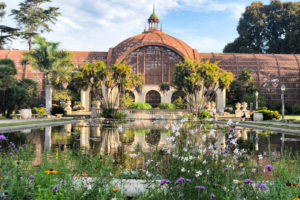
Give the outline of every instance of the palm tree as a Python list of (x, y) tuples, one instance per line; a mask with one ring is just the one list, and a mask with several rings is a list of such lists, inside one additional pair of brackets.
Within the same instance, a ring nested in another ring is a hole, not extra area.
[(53, 72), (52, 75), (52, 80), (54, 84), (61, 88), (66, 89), (68, 85), (68, 84), (72, 79), (71, 69), (72, 68), (63, 66), (64, 67), (56, 67)]
[[(39, 37), (37, 34), (34, 38), (35, 49), (34, 47), (33, 50), (23, 54), (23, 58), (28, 61), (29, 65), (33, 68), (35, 69), (39, 69), (41, 72), (45, 72), (46, 78), (46, 82), (45, 86), (49, 86), (50, 85), (50, 81), (49, 76), (52, 76), (59, 73), (56, 72), (56, 70), (64, 71), (62, 70), (63, 68), (66, 72), (73, 66), (71, 59), (71, 53), (65, 51), (59, 50), (58, 49), (59, 43), (51, 42), (46, 41), (45, 38)], [(55, 83), (58, 79), (58, 83), (62, 83), (70, 80), (67, 78), (62, 78), (61, 76), (57, 76), (57, 79), (55, 79)], [(59, 74), (61, 75), (60, 71)]]

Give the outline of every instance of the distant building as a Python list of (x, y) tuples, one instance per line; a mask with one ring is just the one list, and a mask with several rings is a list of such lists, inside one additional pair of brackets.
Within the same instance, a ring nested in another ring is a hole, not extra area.
[[(198, 60), (203, 59), (204, 61), (208, 59), (212, 62), (219, 61), (219, 66), (223, 69), (231, 72), (237, 77), (241, 70), (247, 67), (253, 72), (254, 82), (257, 85), (260, 95), (264, 96), (267, 102), (273, 105), (280, 104), (281, 85), (285, 84), (286, 88), (285, 97), (286, 102), (290, 104), (300, 104), (300, 54), (235, 54), (213, 53), (200, 53), (182, 41), (169, 35), (165, 34), (161, 28), (159, 30), (159, 20), (154, 9), (148, 21), (148, 26), (141, 34), (128, 38), (106, 52), (92, 52), (72, 51), (73, 55), (72, 59), (74, 64), (79, 67), (86, 61), (91, 62), (92, 60), (105, 61), (110, 65), (117, 61), (125, 62), (133, 67), (134, 73), (143, 73), (145, 77), (145, 85), (141, 94), (134, 92), (135, 101), (148, 102), (153, 105), (157, 105), (161, 102), (172, 102), (179, 94), (173, 89), (163, 95), (159, 90), (158, 85), (163, 82), (172, 82), (172, 75), (174, 70), (175, 64), (181, 62), (186, 58)], [(29, 78), (39, 82), (39, 91), (43, 90), (44, 77), (43, 73), (21, 65), (21, 55), (26, 51), (16, 50), (0, 50), (0, 58), (9, 58), (15, 61), (18, 72), (17, 78)], [(224, 97), (223, 93), (218, 93), (217, 102), (219, 98), (221, 104), (217, 105), (219, 110), (224, 108)], [(85, 99), (90, 101), (89, 96)]]

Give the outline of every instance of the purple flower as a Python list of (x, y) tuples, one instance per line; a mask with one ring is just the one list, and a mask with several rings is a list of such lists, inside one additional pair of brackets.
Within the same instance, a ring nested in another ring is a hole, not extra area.
[(170, 184), (171, 182), (171, 181), (166, 179), (162, 179), (160, 182), (159, 186), (160, 184), (160, 186), (166, 184)]
[(268, 187), (264, 184), (257, 184), (256, 186), (260, 189), (268, 190)]
[(31, 175), (29, 176), (30, 182), (31, 183), (33, 183), (34, 177), (35, 176)]
[(243, 182), (243, 183), (248, 184), (249, 183), (253, 184), (255, 182), (249, 179), (245, 179)]
[(0, 135), (0, 140), (4, 141), (5, 139), (6, 141), (6, 137), (4, 135)]
[(183, 198), (184, 196), (184, 194), (180, 194), (179, 193), (178, 198)]
[(12, 142), (10, 142), (10, 146), (15, 149), (16, 149), (16, 147), (14, 143)]
[(66, 180), (62, 180), (61, 183), (62, 184), (66, 184)]
[(259, 138), (257, 137), (254, 138), (256, 139), (254, 140), (259, 141)]
[(226, 173), (228, 170), (228, 168), (223, 169), (225, 170)]
[(7, 155), (12, 156), (14, 154), (11, 152)]
[(191, 181), (191, 179), (185, 179), (186, 182), (190, 183)]
[(269, 164), (268, 163), (265, 167), (265, 169), (266, 169), (270, 172), (274, 171), (273, 170), (273, 166)]
[(181, 177), (182, 178), (177, 179), (175, 183), (174, 184), (176, 185), (185, 181), (185, 179)]
[(226, 139), (226, 144), (232, 143), (231, 142), (231, 140), (230, 139)]
[(204, 190), (206, 188), (203, 186), (195, 186), (195, 189), (200, 190)]
[(267, 140), (269, 137), (270, 139), (270, 135), (266, 135)]
[(229, 151), (230, 150), (226, 149), (224, 151), (223, 150), (221, 154), (224, 155), (228, 153)]
[(216, 195), (212, 193), (210, 196), (211, 200), (212, 199), (216, 198)]
[(53, 194), (55, 195), (58, 188), (58, 185), (55, 185), (52, 189)]

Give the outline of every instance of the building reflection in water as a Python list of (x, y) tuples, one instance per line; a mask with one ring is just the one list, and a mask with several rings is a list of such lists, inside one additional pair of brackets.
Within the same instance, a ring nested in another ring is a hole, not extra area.
[[(121, 133), (116, 127), (106, 126), (94, 123), (91, 127), (89, 123), (86, 122), (78, 124), (69, 124), (58, 127), (47, 127), (43, 129), (35, 129), (28, 133), (15, 133), (16, 135), (21, 134), (25, 134), (26, 139), (35, 145), (36, 157), (33, 164), (37, 165), (41, 162), (43, 152), (50, 150), (58, 149), (62, 151), (67, 151), (74, 150), (86, 152), (91, 151), (95, 152), (101, 155), (108, 155), (112, 156), (116, 163), (128, 167), (132, 166), (132, 160), (135, 159), (136, 168), (144, 168), (145, 161), (143, 156), (139, 155), (140, 150), (145, 153), (150, 153), (152, 149), (157, 148), (165, 153), (168, 149), (172, 151), (172, 143), (168, 139), (171, 135), (171, 131), (160, 128), (168, 125), (165, 121), (164, 124), (147, 124), (139, 125), (134, 122), (128, 125), (124, 125), (124, 129)], [(265, 135), (270, 133), (271, 137), (271, 150), (274, 155), (285, 152), (285, 147), (289, 147), (292, 152), (300, 152), (300, 137), (295, 135), (287, 134), (277, 134), (260, 130), (253, 130), (245, 128), (237, 128), (236, 135), (240, 148), (244, 148), (262, 155), (268, 152), (268, 144)], [(213, 135), (214, 145), (220, 150), (226, 148), (225, 139), (225, 133), (217, 133)], [(198, 131), (194, 136), (197, 145), (205, 144), (201, 136), (201, 131)], [(254, 138), (260, 138), (259, 141)], [(185, 140), (188, 138), (181, 138)]]

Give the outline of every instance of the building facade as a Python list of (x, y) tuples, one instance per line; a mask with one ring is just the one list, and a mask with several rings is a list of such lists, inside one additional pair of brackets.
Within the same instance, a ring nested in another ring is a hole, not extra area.
[[(300, 54), (247, 54), (201, 53), (191, 47), (184, 42), (165, 33), (159, 28), (159, 20), (154, 10), (148, 21), (148, 26), (142, 33), (129, 38), (120, 43), (106, 52), (92, 52), (72, 51), (73, 56), (72, 59), (74, 65), (79, 67), (85, 62), (90, 62), (94, 60), (102, 61), (106, 61), (109, 66), (117, 61), (124, 62), (132, 66), (135, 73), (142, 73), (145, 77), (145, 83), (142, 93), (138, 93), (134, 92), (135, 102), (147, 102), (153, 105), (157, 105), (161, 102), (172, 102), (179, 94), (173, 88), (164, 95), (159, 90), (158, 85), (163, 82), (167, 82), (172, 84), (172, 76), (176, 63), (183, 62), (185, 58), (197, 60), (209, 60), (212, 62), (219, 61), (218, 66), (225, 70), (232, 72), (236, 78), (243, 68), (248, 68), (252, 71), (255, 83), (258, 89), (260, 95), (264, 96), (268, 103), (273, 105), (280, 104), (281, 92), (280, 88), (283, 83), (286, 87), (285, 98), (289, 104), (300, 104)], [(31, 78), (39, 83), (38, 91), (43, 91), (44, 77), (43, 73), (32, 69), (28, 66), (21, 66), (22, 54), (26, 51), (18, 50), (0, 50), (0, 58), (9, 58), (15, 61), (18, 73), (16, 78)], [(222, 90), (217, 93), (217, 106), (224, 109), (225, 103), (225, 94)], [(90, 96), (87, 91), (82, 91), (82, 100), (86, 105), (91, 103)]]

